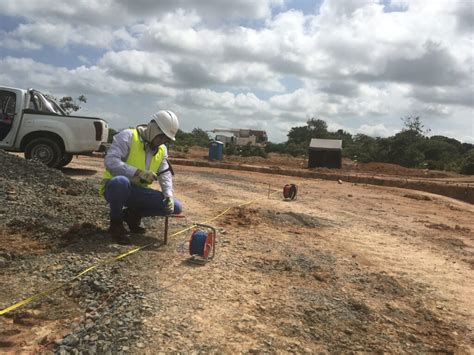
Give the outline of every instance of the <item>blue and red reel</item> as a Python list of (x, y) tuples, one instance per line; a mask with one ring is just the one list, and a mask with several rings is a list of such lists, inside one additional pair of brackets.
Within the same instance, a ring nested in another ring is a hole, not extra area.
[(208, 261), (214, 258), (215, 254), (216, 234), (216, 230), (212, 226), (201, 224), (197, 224), (195, 225), (202, 228), (194, 230), (190, 238), (189, 243), (189, 252), (193, 259), (193, 260)]
[(294, 184), (288, 184), (284, 186), (283, 191), (283, 196), (285, 200), (295, 200), (297, 196), (298, 189), (296, 185)]

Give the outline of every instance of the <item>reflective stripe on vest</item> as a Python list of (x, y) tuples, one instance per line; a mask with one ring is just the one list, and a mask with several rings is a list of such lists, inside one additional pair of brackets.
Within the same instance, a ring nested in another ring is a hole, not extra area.
[[(137, 129), (132, 129), (133, 133), (128, 156), (126, 162), (129, 165), (142, 170), (148, 170), (157, 173), (158, 170), (164, 158), (165, 154), (165, 146), (161, 144), (156, 154), (152, 158), (150, 164), (149, 169), (146, 169), (146, 160), (145, 143), (140, 140), (139, 134)], [(99, 192), (103, 195), (105, 190), (105, 183), (113, 177), (113, 176), (107, 169), (104, 171), (102, 184)], [(145, 183), (139, 183), (140, 186), (146, 187), (151, 184)]]

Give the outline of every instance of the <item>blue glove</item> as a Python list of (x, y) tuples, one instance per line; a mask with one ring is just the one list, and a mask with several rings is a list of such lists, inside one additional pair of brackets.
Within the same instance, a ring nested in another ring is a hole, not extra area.
[(163, 200), (164, 206), (164, 208), (167, 214), (173, 214), (174, 210), (174, 202), (173, 198), (168, 197)]

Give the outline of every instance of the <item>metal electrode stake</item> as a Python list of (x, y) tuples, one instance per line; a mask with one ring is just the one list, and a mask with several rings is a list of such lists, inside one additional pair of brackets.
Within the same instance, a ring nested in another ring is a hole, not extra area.
[(182, 214), (170, 214), (163, 216), (165, 218), (164, 225), (164, 244), (165, 246), (168, 242), (169, 224), (169, 218), (186, 218), (186, 216)]
[(168, 216), (165, 217), (164, 234), (164, 244), (166, 245), (168, 241), (168, 232), (169, 220)]

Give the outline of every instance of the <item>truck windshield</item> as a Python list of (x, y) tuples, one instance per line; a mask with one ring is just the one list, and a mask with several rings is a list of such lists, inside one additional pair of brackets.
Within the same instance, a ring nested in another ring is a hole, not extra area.
[(67, 116), (65, 112), (53, 99), (45, 95), (38, 91), (34, 90), (30, 90), (30, 108), (41, 112), (50, 113), (63, 116)]

